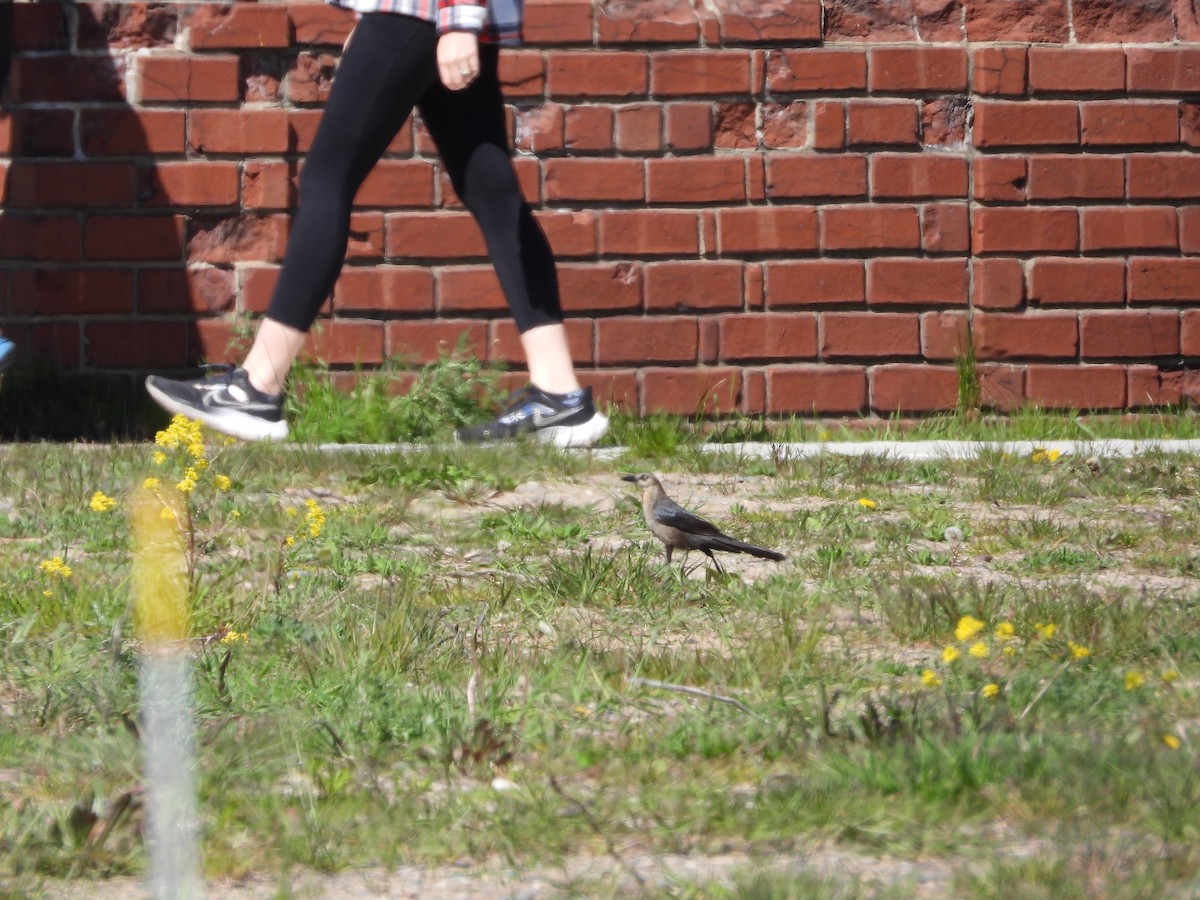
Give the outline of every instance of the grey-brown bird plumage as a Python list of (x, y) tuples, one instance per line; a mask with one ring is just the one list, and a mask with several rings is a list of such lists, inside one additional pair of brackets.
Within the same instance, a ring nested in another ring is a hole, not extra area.
[(645, 521), (653, 535), (665, 545), (666, 563), (670, 563), (674, 549), (698, 550), (708, 556), (714, 563), (718, 571), (722, 571), (721, 565), (713, 554), (713, 550), (744, 553), (760, 558), (778, 561), (785, 558), (783, 554), (738, 540), (725, 534), (715, 525), (683, 508), (668, 496), (658, 478), (648, 473), (621, 476), (623, 480), (636, 484), (642, 489), (642, 505)]

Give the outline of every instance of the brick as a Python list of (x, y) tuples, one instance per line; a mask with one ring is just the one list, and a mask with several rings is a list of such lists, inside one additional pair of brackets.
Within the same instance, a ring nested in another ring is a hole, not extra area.
[(691, 7), (669, 0), (645, 0), (634, 5), (612, 3), (600, 5), (596, 10), (596, 30), (600, 44), (629, 43), (641, 44), (662, 43), (695, 44), (701, 35), (699, 22)]
[(615, 144), (617, 149), (624, 153), (660, 153), (663, 147), (663, 116), (661, 104), (632, 104), (618, 108), (615, 112)]
[(541, 153), (563, 149), (565, 138), (565, 109), (559, 104), (542, 104), (535, 107), (517, 110), (514, 143), (516, 150), (523, 152)]
[(984, 202), (1022, 201), (1027, 199), (1028, 175), (1027, 158), (1018, 156), (981, 156), (974, 159), (973, 166), (975, 199)]
[(494, 269), (490, 266), (457, 266), (440, 269), (437, 278), (437, 311), (440, 316), (447, 316), (504, 312), (507, 308), (504, 295)]
[(914, 249), (920, 246), (920, 225), (916, 209), (908, 206), (855, 205), (838, 207), (825, 207), (820, 211), (821, 247), (823, 251), (878, 249)]
[(183, 257), (184, 219), (179, 216), (169, 215), (147, 216), (120, 216), (98, 215), (87, 219), (84, 234), (84, 258), (88, 260), (117, 262), (137, 260), (180, 261)]
[(605, 106), (573, 106), (566, 109), (564, 115), (564, 141), (566, 148), (575, 151), (609, 151), (615, 147), (615, 118), (612, 108)]
[(486, 249), (480, 232), (472, 217), (465, 213), (408, 213), (386, 216), (386, 255), (388, 259), (407, 260), (486, 257)]
[(1181, 353), (1187, 356), (1195, 356), (1200, 355), (1200, 310), (1183, 310), (1180, 315), (1181, 321)]
[(1121, 310), (1096, 312), (1086, 311), (1080, 314), (1080, 355), (1082, 359), (1175, 357), (1180, 354), (1180, 314), (1175, 311)]
[(347, 259), (352, 261), (381, 260), (385, 257), (386, 237), (386, 218), (382, 212), (353, 212), (350, 219), (347, 249)]
[(714, 146), (718, 149), (757, 149), (759, 143), (758, 128), (758, 107), (756, 103), (748, 101), (719, 101), (714, 104)]
[(1078, 325), (1075, 313), (1028, 313), (1020, 314), (980, 312), (973, 319), (973, 330), (977, 359), (993, 361), (1016, 359), (1075, 359), (1078, 349)]
[(197, 153), (249, 155), (287, 152), (289, 145), (288, 115), (284, 109), (246, 109), (234, 110), (212, 109), (193, 109), (188, 114), (188, 146)]
[(959, 47), (893, 47), (873, 47), (869, 52), (869, 90), (874, 93), (897, 92), (957, 92), (966, 90), (968, 61), (966, 50)]
[(83, 109), (80, 113), (80, 129), (82, 148), (88, 157), (183, 153), (184, 148), (185, 114), (178, 110), (138, 109), (123, 108), (119, 109)]
[(561, 50), (548, 52), (546, 67), (547, 86), (551, 95), (557, 98), (583, 97), (587, 98), (612, 97), (627, 101), (634, 97), (646, 95), (649, 85), (647, 54), (627, 51), (571, 51)]
[(808, 106), (806, 102), (797, 100), (789, 103), (764, 103), (761, 107), (762, 120), (761, 133), (763, 146), (772, 149), (793, 149), (803, 148), (808, 145)]
[(706, 156), (677, 158), (651, 159), (646, 164), (648, 190), (647, 201), (654, 204), (675, 203), (701, 203), (707, 205), (723, 202), (746, 200), (746, 182), (745, 165), (741, 156)]
[(950, 361), (965, 356), (969, 343), (969, 324), (966, 312), (930, 312), (921, 315), (920, 328), (921, 354), (927, 361)]
[(315, 2), (310, 3), (294, 2), (287, 4), (287, 13), (295, 42), (299, 44), (323, 44), (341, 47), (349, 36), (355, 25), (356, 19), (352, 12), (323, 3)]
[(1169, 93), (1194, 94), (1200, 91), (1200, 49), (1191, 48), (1137, 47), (1127, 47), (1126, 52), (1128, 69), (1127, 82), (1129, 92), (1159, 94)]
[(643, 284), (641, 270), (635, 263), (620, 263), (559, 265), (558, 271), (563, 307), (569, 314), (622, 312), (634, 311), (641, 308)]
[(971, 305), (977, 309), (1010, 310), (1021, 308), (1024, 301), (1024, 270), (1020, 260), (1005, 258), (972, 259), (972, 288)]
[(13, 129), (18, 154), (27, 157), (71, 157), (75, 156), (74, 111), (67, 109), (26, 109), (12, 112)]
[(867, 261), (867, 301), (869, 306), (890, 305), (921, 305), (925, 306), (966, 305), (968, 294), (968, 261), (964, 258), (944, 259), (878, 258)]
[(1062, 101), (1019, 102), (982, 100), (974, 104), (973, 142), (978, 148), (1061, 145), (1078, 145), (1080, 137), (1078, 103)]
[(745, 254), (756, 255), (761, 253), (780, 252), (812, 251), (817, 249), (817, 213), (812, 207), (770, 207), (766, 208), (722, 208), (717, 210), (718, 248), (721, 254)]
[(642, 372), (642, 414), (658, 412), (684, 416), (713, 416), (740, 411), (741, 373), (737, 368), (723, 367), (688, 369), (664, 369), (648, 367)]
[(1066, 0), (973, 0), (965, 5), (967, 40), (973, 43), (997, 42), (1008, 43), (1067, 43), (1069, 39), (1069, 12)]
[(0, 218), (0, 259), (7, 261), (71, 262), (81, 260), (81, 230), (78, 216), (45, 214), (23, 215), (4, 213)]
[(548, 45), (593, 43), (593, 5), (591, 0), (542, 0), (526, 4), (524, 24), (524, 39), (527, 44)]
[(762, 86), (751, 84), (751, 54), (745, 50), (683, 50), (655, 51), (650, 56), (650, 88), (656, 97), (672, 97), (702, 95), (738, 95), (757, 92)]
[(920, 107), (921, 118), (920, 131), (920, 139), (924, 148), (960, 151), (967, 147), (967, 128), (971, 110), (970, 101), (963, 94), (949, 97), (941, 97), (925, 100)]
[(438, 361), (442, 355), (461, 354), (471, 357), (486, 358), (487, 351), (488, 327), (487, 322), (471, 320), (443, 320), (430, 320), (395, 321), (386, 323), (384, 329), (386, 353), (388, 358), (397, 358), (409, 364), (426, 365)]
[(766, 196), (771, 199), (822, 198), (865, 198), (867, 191), (867, 158), (859, 154), (829, 156), (825, 155), (776, 153), (766, 156)]
[(313, 103), (323, 103), (327, 101), (331, 89), (336, 66), (336, 57), (327, 53), (301, 52), (294, 59), (284, 79), (284, 91), (287, 99), (296, 104)]
[(1043, 306), (1066, 305), (1086, 306), (1123, 303), (1125, 299), (1125, 263), (1120, 260), (1057, 258), (1038, 258), (1031, 263), (1029, 285), (1030, 300)]
[(34, 268), (11, 271), (12, 315), (62, 316), (111, 315), (131, 314), (134, 309), (134, 280), (132, 271), (108, 269), (58, 269)]
[(1179, 406), (1182, 402), (1180, 387), (1180, 379), (1170, 378), (1174, 373), (1163, 373), (1155, 366), (1135, 366), (1127, 367), (1127, 408), (1134, 409), (1163, 406)]
[(1023, 96), (1027, 89), (1027, 66), (1028, 48), (1016, 46), (985, 46), (974, 49), (972, 86), (976, 94), (988, 96)]
[(1030, 400), (1043, 408), (1071, 410), (1099, 410), (1124, 408), (1126, 396), (1126, 378), (1124, 368), (1115, 365), (1053, 366), (1034, 365), (1028, 367), (1026, 374), (1026, 389)]
[(665, 114), (666, 149), (677, 152), (704, 150), (710, 148), (713, 142), (712, 111), (712, 104), (701, 102), (672, 102), (664, 104)]
[(1025, 386), (1025, 367), (1021, 366), (989, 364), (984, 363), (976, 367), (980, 386), (981, 406), (1003, 412), (1013, 412), (1025, 406), (1026, 399)]
[(1200, 258), (1177, 259), (1148, 257), (1134, 257), (1129, 261), (1128, 279), (1129, 302), (1200, 302)]
[(600, 214), (600, 253), (609, 256), (632, 256), (697, 255), (700, 249), (699, 217), (697, 213), (674, 210), (638, 210), (607, 210)]
[(1127, 164), (1127, 190), (1129, 200), (1164, 199), (1191, 200), (1200, 195), (1200, 157), (1190, 153), (1180, 154), (1137, 154), (1129, 156)]
[(241, 267), (242, 291), (242, 312), (261, 313), (267, 310), (278, 279), (280, 270), (278, 266), (254, 265)]
[(1200, 253), (1200, 206), (1179, 206), (1180, 232), (1180, 251), (1186, 254), (1195, 254)]
[(643, 162), (635, 159), (576, 159), (549, 159), (544, 162), (544, 182), (546, 199), (552, 201), (641, 201), (645, 197)]
[(170, 314), (215, 315), (234, 312), (237, 306), (238, 292), (236, 273), (232, 269), (204, 266), (183, 268), (172, 266), (168, 268), (142, 269), (137, 272), (137, 311), (141, 314)]
[(1085, 147), (1096, 146), (1174, 144), (1180, 140), (1180, 108), (1177, 103), (1144, 101), (1138, 102), (1120, 101), (1093, 101), (1081, 103), (1081, 142)]
[(698, 326), (695, 318), (686, 316), (654, 317), (627, 317), (604, 318), (597, 321), (597, 363), (604, 366), (619, 365), (638, 365), (695, 363), (698, 352)]
[(434, 275), (425, 267), (373, 266), (348, 266), (343, 269), (335, 286), (333, 307), (336, 312), (380, 312), (429, 314), (434, 312)]
[(242, 104), (265, 104), (278, 105), (285, 99), (282, 92), (285, 75), (285, 60), (276, 54), (248, 54), (241, 62), (240, 76), (242, 80)]
[[(526, 357), (517, 328), (511, 320), (497, 320), (489, 322), (488, 351), (488, 362), (494, 365), (517, 365), (525, 369)], [(563, 323), (571, 360), (576, 367), (593, 365), (594, 323), (589, 319), (573, 318)]]
[[(769, 0), (748, 4), (740, 0), (712, 0), (712, 2), (698, 7), (701, 17), (712, 16), (716, 21), (716, 38), (724, 43), (739, 42), (759, 43), (766, 42), (815, 42), (821, 39), (822, 10), (820, 0)], [(711, 39), (711, 32), (706, 30), (706, 35)]]
[(545, 67), (543, 54), (536, 51), (509, 49), (500, 55), (498, 73), (504, 94), (507, 98), (535, 98), (542, 97), (545, 91)]
[(188, 262), (194, 263), (229, 264), (244, 262), (275, 261), (282, 259), (287, 235), (287, 219), (283, 216), (236, 216), (205, 218), (189, 217), (186, 249)]
[(81, 338), (79, 325), (73, 323), (51, 321), (27, 326), (9, 322), (4, 325), (5, 335), (17, 345), (16, 356), (18, 363), (27, 358), (50, 364), (61, 370), (78, 369), (80, 365)]
[(865, 266), (862, 260), (823, 259), (767, 263), (765, 290), (769, 309), (828, 305), (862, 304), (865, 300)]
[(978, 208), (974, 211), (972, 245), (973, 253), (1019, 253), (1024, 252), (1037, 253), (1077, 251), (1079, 243), (1078, 213), (1075, 209), (1053, 208)]
[(957, 406), (958, 386), (958, 375), (955, 367), (904, 364), (875, 366), (869, 373), (870, 399), (871, 409), (880, 414), (904, 412), (911, 413), (923, 413), (952, 410)]
[(719, 319), (719, 349), (721, 362), (788, 361), (816, 359), (818, 350), (817, 316), (812, 313), (759, 313), (722, 315)]
[(368, 366), (381, 364), (385, 358), (384, 347), (384, 323), (365, 320), (319, 320), (310, 332), (300, 358), (309, 361), (318, 361), (330, 366)]
[(430, 162), (423, 160), (395, 160), (385, 159), (377, 163), (365, 180), (355, 197), (354, 204), (356, 208), (373, 207), (383, 207), (389, 209), (408, 207), (412, 208), (432, 206), (434, 199), (434, 167)]
[(900, 199), (930, 197), (943, 197), (966, 198), (969, 185), (969, 165), (966, 157), (923, 154), (882, 154), (872, 154), (870, 166), (871, 197), (880, 199)]
[(172, 53), (168, 54), (136, 57), (139, 78), (141, 102), (231, 102), (239, 99), (239, 70), (238, 57), (231, 55), (208, 55), (195, 57)]
[(766, 82), (768, 90), (774, 93), (800, 93), (838, 91), (861, 91), (867, 89), (868, 58), (866, 53), (860, 50), (817, 48), (807, 48), (794, 50), (773, 50), (768, 53)]
[(13, 22), (11, 39), (13, 48), (16, 52), (27, 51), (52, 51), (69, 49), (69, 30), (66, 22), (65, 11), (56, 5), (43, 6), (28, 4), (15, 4), (12, 11)]
[(915, 42), (916, 32), (911, 3), (866, 4), (839, 0), (839, 2), (826, 4), (827, 8), (823, 31), (823, 40), (827, 43), (842, 41), (862, 42), (867, 41), (898, 43)]
[(590, 257), (596, 254), (598, 246), (596, 214), (589, 210), (569, 211), (539, 210), (534, 212), (536, 220), (549, 241), (553, 252), (557, 258)]
[(917, 35), (920, 40), (927, 43), (962, 43), (966, 41), (965, 25), (962, 15), (962, 4), (957, 0), (916, 0), (913, 4), (917, 28)]
[(865, 411), (867, 404), (867, 380), (865, 370), (858, 366), (799, 365), (795, 366), (773, 366), (767, 370), (767, 413), (775, 415), (852, 415)]
[(969, 251), (970, 243), (970, 222), (968, 205), (964, 203), (938, 203), (926, 204), (921, 211), (922, 248), (929, 254), (953, 253), (962, 254)]
[(295, 184), (294, 164), (277, 160), (247, 160), (242, 166), (241, 199), (243, 210), (286, 210), (295, 206), (298, 191)]
[(179, 206), (196, 207), (214, 206), (218, 207), (235, 206), (239, 200), (240, 180), (237, 162), (210, 162), (193, 160), (185, 162), (161, 162), (151, 168), (142, 170), (139, 180), (139, 205), (145, 207)]
[(820, 150), (835, 150), (844, 147), (847, 142), (847, 109), (844, 103), (831, 101), (816, 101), (814, 105), (813, 122), (813, 148)]
[(1077, 43), (1146, 43), (1171, 42), (1176, 36), (1174, 17), (1169, 3), (1147, 3), (1115, 4), (1108, 0), (1072, 0), (1072, 27)]
[(847, 105), (847, 140), (850, 145), (911, 145), (919, 143), (919, 120), (917, 104), (910, 100), (850, 100)]
[(89, 366), (101, 369), (165, 369), (182, 367), (187, 361), (187, 333), (185, 324), (178, 322), (102, 322), (88, 322), (84, 330), (85, 358)]
[(44, 211), (56, 208), (132, 207), (134, 198), (134, 166), (130, 163), (103, 163), (62, 162), (28, 163), (17, 159), (7, 169), (6, 176), (0, 180), (0, 186), (7, 186), (5, 201), (8, 209), (34, 208)]
[(919, 355), (919, 316), (915, 314), (893, 313), (826, 312), (820, 316), (820, 359), (899, 357)]
[(1121, 48), (1045, 47), (1034, 46), (1029, 49), (1029, 84), (1032, 93), (1095, 92), (1119, 92), (1125, 89), (1125, 54)]
[(648, 312), (664, 313), (700, 310), (741, 309), (743, 302), (743, 266), (739, 263), (722, 261), (716, 262), (660, 262), (647, 264), (644, 271), (645, 287), (645, 307)]
[(220, 7), (213, 3), (202, 4), (192, 10), (184, 21), (190, 30), (191, 46), (193, 50), (284, 48), (290, 45), (290, 27), (287, 8), (281, 5), (245, 3), (234, 3)]
[(1029, 174), (1027, 196), (1029, 200), (1046, 201), (1100, 199), (1123, 199), (1125, 192), (1125, 173), (1124, 158), (1117, 156), (1052, 154), (1031, 156), (1028, 163)]
[(78, 57), (55, 55), (35, 58), (18, 58), (14, 66), (13, 87), (9, 93), (14, 101), (22, 104), (96, 102), (125, 103), (124, 68), (120, 62), (109, 57)]
[[(318, 109), (289, 109), (288, 114), (289, 136), (289, 152), (306, 153), (311, 147), (323, 111)], [(411, 122), (400, 130), (411, 137)]]
[(1081, 222), (1081, 250), (1085, 252), (1117, 250), (1173, 250), (1178, 248), (1178, 221), (1174, 207), (1086, 207), (1080, 210)]

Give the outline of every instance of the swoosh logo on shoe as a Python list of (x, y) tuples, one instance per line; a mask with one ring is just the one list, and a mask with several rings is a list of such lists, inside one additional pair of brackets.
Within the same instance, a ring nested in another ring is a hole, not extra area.
[(223, 391), (212, 391), (203, 395), (201, 399), (201, 405), (210, 408), (218, 408), (235, 409), (239, 411), (250, 413), (273, 413), (277, 411), (277, 407), (273, 404), (257, 402), (249, 400), (241, 401), (229, 396)]

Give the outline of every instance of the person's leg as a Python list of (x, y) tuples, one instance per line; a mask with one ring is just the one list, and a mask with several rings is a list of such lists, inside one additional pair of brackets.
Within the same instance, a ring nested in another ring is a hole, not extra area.
[(488, 440), (536, 430), (541, 438), (565, 445), (592, 444), (607, 431), (607, 419), (595, 411), (590, 390), (582, 390), (577, 379), (563, 323), (555, 263), (549, 243), (522, 194), (513, 168), (498, 73), (498, 48), (485, 46), (480, 53), (480, 74), (467, 89), (453, 92), (434, 82), (417, 106), (442, 158), (452, 185), (481, 228), (487, 249), (518, 330), (529, 369), (531, 389), (524, 390), (495, 422), (457, 432), (462, 440)]
[(170, 412), (187, 415), (242, 439), (282, 439), (288, 433), (282, 414), (282, 392), (286, 377), (321, 306), (330, 293), (344, 262), (354, 195), (437, 74), (435, 57), (437, 37), (433, 25), (412, 17), (381, 13), (362, 16), (335, 77), (333, 89), (301, 173), (299, 204), (291, 229), (284, 263), (267, 312), (243, 366), (216, 379), (177, 381), (150, 376), (146, 385), (153, 398)]

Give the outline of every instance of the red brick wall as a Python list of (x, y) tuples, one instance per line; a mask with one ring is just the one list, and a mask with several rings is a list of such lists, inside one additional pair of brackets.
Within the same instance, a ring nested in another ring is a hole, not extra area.
[[(968, 322), (987, 405), (1126, 408), (1178, 402), (1200, 392), (1189, 366), (1200, 357), (1200, 29), (1191, 0), (872, 0), (698, 0), (529, 0), (527, 44), (504, 59), (521, 180), (559, 256), (572, 348), (584, 378), (629, 411), (743, 411), (751, 414), (917, 412), (953, 408)], [(36, 352), (73, 371), (172, 370), (233, 355), (240, 316), (263, 311), (284, 248), (296, 177), (352, 20), (317, 2), (16, 4), (18, 58), (0, 136), (5, 211), (0, 218), (0, 319), (26, 355)], [(404, 130), (358, 197), (349, 262), (312, 344), (333, 365), (376, 364), (389, 354), (423, 362), (458, 340), (496, 364), (520, 360), (515, 337), (474, 225), (455, 199), (419, 125)]]

